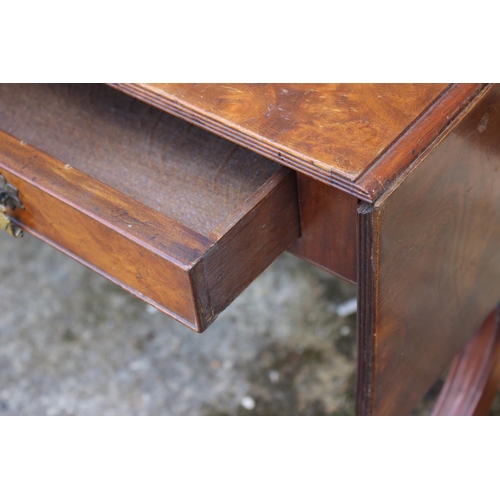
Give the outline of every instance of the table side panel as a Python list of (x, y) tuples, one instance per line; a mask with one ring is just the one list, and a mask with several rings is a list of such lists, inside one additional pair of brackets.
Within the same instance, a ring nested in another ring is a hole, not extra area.
[(435, 146), (407, 171), (407, 175), (372, 206), (360, 206), (360, 252), (359, 295), (361, 310), (359, 337), (358, 412), (362, 414), (405, 414), (410, 412), (500, 300), (500, 89), (498, 85), (483, 93), (461, 116)]

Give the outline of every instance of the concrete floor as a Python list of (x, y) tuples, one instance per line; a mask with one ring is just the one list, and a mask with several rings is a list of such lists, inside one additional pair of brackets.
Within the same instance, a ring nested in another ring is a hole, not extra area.
[(266, 414), (281, 415), (352, 414), (355, 364), (355, 316), (343, 319), (334, 314), (334, 304), (355, 296), (355, 287), (341, 282), (289, 255), (283, 255), (232, 304), (204, 334), (196, 334), (45, 244), (28, 235), (18, 241), (0, 233), (0, 294), (3, 304), (0, 319), (0, 415), (147, 415)]
[[(287, 254), (280, 257), (230, 306), (204, 334), (196, 334), (79, 264), (29, 235), (19, 241), (0, 233), (0, 296), (2, 300), (0, 319), (0, 415), (352, 415), (354, 411), (355, 358), (355, 314), (343, 319), (336, 314), (336, 305), (356, 296), (356, 288)], [(416, 410), (415, 414), (428, 414), (437, 393), (437, 385)]]

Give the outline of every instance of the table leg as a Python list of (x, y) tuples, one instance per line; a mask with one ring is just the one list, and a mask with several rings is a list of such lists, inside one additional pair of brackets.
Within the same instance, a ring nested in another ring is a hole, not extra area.
[(465, 347), (455, 358), (442, 390), (433, 411), (433, 416), (456, 416), (487, 415), (493, 401), (500, 386), (500, 308), (497, 307), (488, 317), (478, 331), (469, 341)]

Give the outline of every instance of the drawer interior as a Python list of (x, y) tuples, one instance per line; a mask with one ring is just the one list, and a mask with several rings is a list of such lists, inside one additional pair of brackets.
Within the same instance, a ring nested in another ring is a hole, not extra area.
[(203, 331), (232, 300), (300, 235), (295, 173), (280, 165), (104, 85), (70, 84), (0, 84), (0, 174), (17, 187), (26, 211), (16, 210), (9, 215), (17, 224), (194, 329)]
[(226, 219), (253, 193), (278, 170), (279, 165), (219, 137), (102, 84), (1, 84), (0, 89), (0, 128), (14, 136), (89, 175), (107, 185), (206, 236)]

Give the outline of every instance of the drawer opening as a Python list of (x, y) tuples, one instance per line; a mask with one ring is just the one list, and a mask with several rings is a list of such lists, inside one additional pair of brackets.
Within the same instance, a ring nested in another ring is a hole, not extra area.
[(294, 173), (269, 160), (104, 85), (68, 84), (1, 84), (0, 90), (0, 172), (18, 188), (26, 210), (12, 212), (11, 216), (24, 228), (197, 331), (203, 331), (229, 303), (299, 236), (299, 221)]
[(279, 169), (279, 165), (206, 131), (104, 85), (98, 84), (1, 84), (0, 89), (0, 126), (3, 130), (65, 163), (70, 165), (124, 194), (206, 236), (233, 213), (242, 203)]

